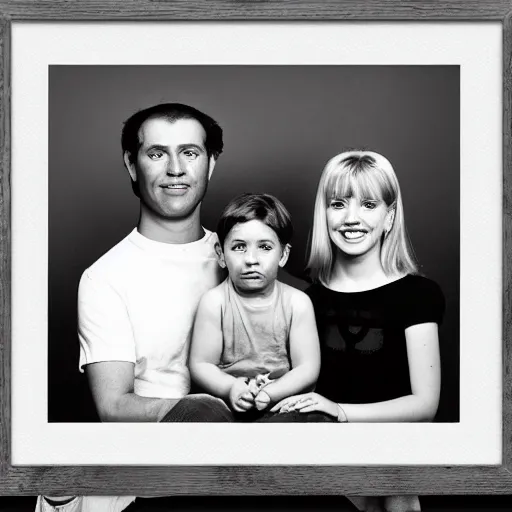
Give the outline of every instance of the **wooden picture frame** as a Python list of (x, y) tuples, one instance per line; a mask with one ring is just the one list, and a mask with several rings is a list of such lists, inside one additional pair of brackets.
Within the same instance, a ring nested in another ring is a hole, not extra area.
[[(113, 0), (100, 3), (84, 0), (72, 3), (59, 0), (51, 0), (30, 4), (13, 0), (0, 2), (0, 141), (1, 155), (0, 188), (0, 456), (0, 494), (46, 494), (50, 495), (89, 494), (126, 494), (142, 496), (190, 495), (344, 494), (348, 495), (429, 494), (512, 494), (512, 381), (510, 361), (512, 346), (512, 303), (509, 291), (511, 276), (509, 255), (512, 251), (512, 143), (512, 117), (510, 108), (512, 99), (512, 81), (510, 61), (512, 57), (512, 21), (509, 1), (491, 0), (477, 4), (471, 2), (450, 0), (442, 3), (432, 1), (402, 2), (382, 0), (370, 3), (309, 0), (260, 2), (216, 0), (214, 10), (207, 0), (184, 1), (146, 0), (127, 3)], [(371, 20), (436, 21), (500, 21), (503, 28), (503, 294), (502, 302), (503, 354), (502, 464), (485, 466), (280, 466), (15, 466), (11, 464), (11, 263), (11, 81), (10, 43), (12, 23), (24, 21), (161, 21), (190, 20), (194, 21), (275, 20), (283, 21)]]

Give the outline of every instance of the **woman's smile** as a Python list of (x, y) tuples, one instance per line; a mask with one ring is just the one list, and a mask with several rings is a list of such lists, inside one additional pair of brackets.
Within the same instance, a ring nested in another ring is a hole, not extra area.
[(385, 232), (385, 227), (389, 220), (390, 212), (385, 202), (379, 197), (372, 198), (356, 196), (348, 196), (344, 197), (334, 197), (331, 201), (326, 212), (327, 227), (329, 231), (331, 240), (341, 252), (352, 257), (357, 257), (373, 252), (378, 255), (380, 250), (382, 236)]
[(368, 232), (368, 231), (360, 229), (344, 229), (340, 230), (340, 232), (345, 239), (349, 242), (358, 242), (362, 240)]

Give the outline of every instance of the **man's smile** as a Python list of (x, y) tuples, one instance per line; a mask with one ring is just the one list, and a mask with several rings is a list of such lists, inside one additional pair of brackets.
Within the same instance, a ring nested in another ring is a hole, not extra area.
[(166, 184), (160, 185), (160, 189), (161, 188), (167, 193), (171, 195), (181, 195), (185, 193), (189, 187), (187, 184), (181, 183), (169, 183), (171, 184)]
[(160, 187), (165, 188), (171, 189), (182, 188), (187, 188), (188, 186), (187, 184), (181, 183), (169, 183), (171, 184), (166, 184), (160, 185)]

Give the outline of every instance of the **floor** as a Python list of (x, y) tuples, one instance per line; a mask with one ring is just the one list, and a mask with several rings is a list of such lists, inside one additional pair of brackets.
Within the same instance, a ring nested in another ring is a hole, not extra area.
[[(311, 496), (303, 497), (286, 497), (277, 497), (213, 497), (183, 497), (138, 499), (137, 507), (133, 506), (133, 512), (162, 512), (166, 511), (179, 512), (183, 511), (218, 510), (236, 511), (241, 510), (257, 512), (299, 511), (318, 510), (344, 512), (355, 512), (354, 508), (342, 497)], [(472, 512), (503, 511), (512, 512), (512, 496), (427, 496), (421, 498), (423, 512), (437, 512), (468, 511)], [(36, 497), (0, 497), (0, 512), (34, 512)]]

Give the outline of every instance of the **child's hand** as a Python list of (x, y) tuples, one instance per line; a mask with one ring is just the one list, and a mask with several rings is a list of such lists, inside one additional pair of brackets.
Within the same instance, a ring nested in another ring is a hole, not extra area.
[(269, 377), (269, 373), (265, 374), (260, 374), (250, 379), (248, 385), (253, 397), (256, 397), (262, 388), (272, 381)]
[(265, 374), (258, 374), (255, 378), (256, 384), (259, 390), (271, 382), (273, 381), (269, 377), (269, 373)]
[(256, 396), (255, 399), (255, 404), (256, 408), (260, 411), (266, 408), (267, 408), (271, 401), (271, 399), (267, 392), (265, 390), (261, 390)]
[(248, 384), (249, 391), (250, 391), (253, 397), (257, 397), (256, 396), (259, 392), (260, 389), (258, 385), (257, 386), (256, 378), (250, 378)]
[(240, 377), (234, 381), (229, 393), (229, 404), (234, 411), (239, 412), (245, 412), (254, 407), (254, 397), (250, 390), (248, 383), (246, 378)]

